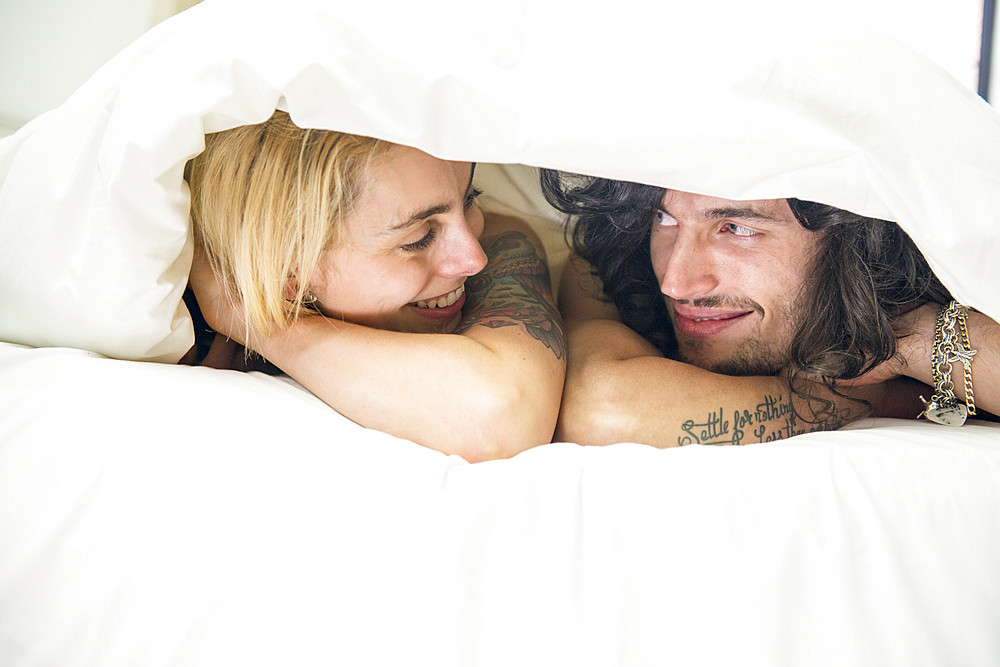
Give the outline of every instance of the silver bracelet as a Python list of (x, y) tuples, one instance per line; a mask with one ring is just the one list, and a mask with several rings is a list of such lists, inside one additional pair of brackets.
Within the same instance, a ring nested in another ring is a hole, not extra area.
[[(935, 392), (929, 401), (919, 396), (925, 407), (918, 417), (924, 417), (936, 423), (951, 426), (962, 426), (969, 415), (976, 415), (972, 378), (972, 360), (977, 351), (971, 349), (967, 325), (968, 308), (955, 301), (940, 309), (936, 321), (931, 361)], [(964, 370), (964, 382), (967, 404), (959, 401), (954, 392), (955, 386), (951, 379), (954, 362), (961, 362)]]

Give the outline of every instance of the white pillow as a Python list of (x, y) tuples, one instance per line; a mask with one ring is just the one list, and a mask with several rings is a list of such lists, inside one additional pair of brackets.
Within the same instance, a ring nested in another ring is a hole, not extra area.
[(276, 107), (288, 109), (298, 124), (372, 135), (420, 148), (443, 158), (544, 166), (650, 183), (733, 198), (801, 197), (901, 222), (956, 297), (1000, 319), (995, 257), (1000, 251), (1000, 226), (995, 224), (994, 193), (1000, 190), (1000, 125), (995, 111), (937, 67), (887, 37), (839, 21), (810, 4), (788, 6), (776, 0), (755, 3), (615, 2), (612, 11), (592, 12), (553, 0), (509, 3), (506, 7), (436, 0), (420, 3), (331, 3), (324, 0), (289, 0), (279, 9), (267, 0), (208, 0), (155, 28), (106, 65), (66, 103), (0, 143), (0, 340), (29, 345), (78, 347), (121, 358), (175, 362), (192, 343), (191, 325), (181, 299), (191, 255), (182, 165), (203, 148), (203, 134), (266, 119)]

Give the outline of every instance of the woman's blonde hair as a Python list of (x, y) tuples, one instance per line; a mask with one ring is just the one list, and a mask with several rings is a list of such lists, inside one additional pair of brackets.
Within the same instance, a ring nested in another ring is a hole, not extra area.
[[(286, 112), (278, 111), (267, 121), (206, 135), (206, 149), (186, 164), (185, 177), (191, 189), (191, 220), (196, 242), (205, 251), (233, 301), (242, 305), (251, 338), (256, 335), (268, 336), (273, 326), (285, 329), (300, 315), (309, 277), (314, 274), (324, 254), (342, 241), (342, 221), (350, 214), (365, 190), (372, 162), (385, 157), (396, 145), (375, 139), (331, 131), (298, 128)], [(288, 300), (287, 285), (296, 285), (296, 295)]]

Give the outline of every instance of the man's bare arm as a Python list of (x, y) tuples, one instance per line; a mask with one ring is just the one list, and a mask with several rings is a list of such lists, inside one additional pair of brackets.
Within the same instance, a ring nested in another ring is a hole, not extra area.
[[(967, 321), (971, 348), (977, 352), (972, 359), (972, 373), (975, 404), (978, 410), (1000, 416), (1000, 324), (983, 314), (969, 310)], [(937, 304), (927, 304), (903, 316), (899, 324), (901, 329), (910, 333), (899, 340), (899, 358), (886, 364), (890, 370), (918, 380), (928, 386), (923, 394), (926, 399), (930, 399), (934, 384), (931, 358), (936, 318), (941, 306)], [(967, 404), (963, 365), (955, 362), (952, 375), (956, 397)]]
[[(619, 442), (637, 442), (663, 447), (691, 444), (746, 444), (776, 440), (814, 431), (835, 429), (868, 413), (868, 404), (840, 397), (820, 386), (809, 388), (831, 402), (832, 413), (816, 414), (808, 403), (793, 396), (785, 379), (774, 377), (734, 377), (719, 375), (691, 365), (665, 358), (655, 347), (621, 322), (614, 306), (602, 298), (599, 281), (590, 273), (590, 265), (577, 258), (567, 266), (560, 289), (560, 307), (565, 321), (568, 351), (567, 375), (556, 439), (598, 446)], [(854, 397), (879, 403), (882, 397), (881, 385), (850, 388)]]

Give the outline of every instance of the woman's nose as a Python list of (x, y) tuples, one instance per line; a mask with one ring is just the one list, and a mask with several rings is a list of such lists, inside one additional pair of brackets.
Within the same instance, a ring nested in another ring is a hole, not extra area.
[(467, 221), (463, 220), (451, 229), (444, 245), (444, 255), (438, 267), (439, 273), (446, 276), (467, 276), (479, 273), (487, 265), (487, 258), (476, 234)]

